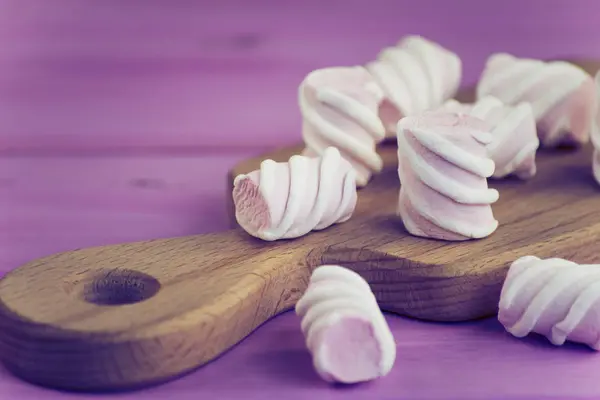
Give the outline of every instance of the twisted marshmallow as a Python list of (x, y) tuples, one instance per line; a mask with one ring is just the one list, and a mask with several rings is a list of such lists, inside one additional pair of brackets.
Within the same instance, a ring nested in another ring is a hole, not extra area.
[(386, 128), (386, 137), (395, 137), (397, 122), (404, 116), (408, 116), (428, 110), (440, 107), (444, 101), (454, 96), (459, 88), (462, 72), (462, 63), (460, 58), (454, 53), (436, 43), (419, 36), (410, 35), (404, 38), (394, 47), (385, 48), (378, 56), (376, 60), (366, 65), (366, 67), (383, 90), (385, 94), (385, 98), (380, 105), (379, 114)]
[(503, 53), (498, 53), (489, 58), (477, 87), (477, 98), (492, 94), (506, 104), (513, 105), (523, 101), (531, 103), (538, 128), (538, 135), (543, 146), (550, 147), (566, 144), (576, 145), (586, 143), (589, 139), (591, 118), (596, 103), (593, 81), (590, 75), (575, 65), (563, 61), (545, 62), (538, 60), (519, 58)]
[(596, 350), (600, 350), (600, 265), (581, 265), (563, 259), (553, 258), (543, 260), (533, 256), (526, 256), (518, 259), (512, 264), (502, 289), (498, 317), (508, 332), (517, 337), (523, 337), (533, 332), (546, 336), (554, 345), (562, 345), (567, 340), (586, 344)]
[(594, 148), (592, 164), (593, 164), (593, 174), (596, 181), (600, 184), (600, 71), (598, 71), (595, 76), (596, 95), (597, 101), (595, 114), (592, 123), (592, 127), (591, 140)]
[(501, 178), (513, 174), (522, 179), (532, 178), (536, 172), (535, 158), (539, 143), (531, 105), (525, 102), (520, 103), (515, 106), (507, 106), (493, 96), (485, 96), (473, 104), (463, 104), (453, 100), (448, 100), (444, 105), (443, 109), (461, 113), (466, 113), (486, 121), (492, 128), (492, 141), (486, 147), (489, 156), (495, 164), (494, 178)]
[(398, 171), (401, 183), (398, 211), (408, 232), (416, 236), (428, 237), (445, 240), (463, 240), (486, 237), (495, 231), (498, 225), (492, 214), (491, 204), (497, 201), (499, 195), (496, 190), (487, 188), (487, 180), (494, 172), (494, 162), (487, 156), (485, 147), (492, 139), (488, 126), (484, 121), (467, 115), (439, 111), (426, 113), (416, 116), (403, 118), (398, 125), (398, 154), (399, 164)]
[(366, 185), (373, 172), (379, 172), (383, 165), (381, 157), (376, 153), (376, 144), (384, 138), (385, 132), (377, 113), (377, 108), (383, 94), (364, 67), (355, 67), (335, 67), (313, 71), (304, 79), (299, 89), (299, 104), (303, 119), (303, 136), (306, 147), (303, 154), (309, 156), (321, 155), (328, 146), (337, 147), (345, 158), (351, 163), (356, 172), (356, 182), (359, 187)]
[(324, 229), (335, 223), (340, 223), (349, 219), (353, 213), (357, 200), (354, 171), (349, 163), (341, 157), (337, 148), (326, 148), (321, 157), (313, 158), (296, 155), (291, 157), (287, 163), (277, 163), (272, 160), (266, 160), (261, 163), (260, 169), (245, 175), (238, 175), (234, 181), (233, 197), (237, 221), (242, 228), (252, 236), (269, 241), (299, 237), (311, 231)]
[(316, 371), (325, 380), (346, 383), (353, 383), (370, 380), (386, 375), (391, 369), (395, 361), (396, 349), (394, 338), (367, 282), (358, 274), (348, 269), (338, 266), (327, 265), (319, 267), (313, 271), (308, 288), (296, 306), (296, 313), (302, 318), (301, 327), (308, 348), (312, 355)]

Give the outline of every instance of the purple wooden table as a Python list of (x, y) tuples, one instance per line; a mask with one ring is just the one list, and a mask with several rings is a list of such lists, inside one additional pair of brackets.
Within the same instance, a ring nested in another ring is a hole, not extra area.
[[(225, 172), (239, 160), (300, 139), (296, 89), (304, 74), (317, 67), (362, 63), (375, 56), (379, 49), (408, 33), (420, 33), (457, 51), (465, 64), (465, 85), (475, 82), (487, 55), (493, 51), (508, 51), (523, 56), (539, 57), (574, 56), (600, 58), (600, 6), (597, 0), (412, 1), (384, 0), (225, 1), (113, 0), (92, 2), (76, 0), (0, 0), (0, 270), (2, 274), (33, 258), (79, 247), (198, 233), (226, 229)], [(24, 384), (0, 369), (0, 400), (100, 398), (157, 399), (257, 399), (272, 398), (307, 399), (500, 399), (505, 400), (600, 399), (600, 356), (578, 345), (555, 348), (539, 338), (520, 340), (509, 337), (495, 320), (456, 325), (429, 324), (388, 316), (398, 343), (398, 361), (390, 376), (372, 384), (343, 389), (327, 387), (313, 372), (295, 316), (288, 313), (269, 322), (224, 356), (180, 380), (145, 391), (104, 397), (59, 393)]]

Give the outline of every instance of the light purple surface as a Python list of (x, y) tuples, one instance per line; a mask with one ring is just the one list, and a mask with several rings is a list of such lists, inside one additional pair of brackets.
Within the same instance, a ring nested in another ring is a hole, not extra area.
[(0, 0), (0, 114), (1, 150), (46, 152), (82, 149), (98, 151), (120, 149), (163, 151), (167, 148), (205, 151), (217, 147), (250, 148), (288, 144), (299, 139), (300, 116), (296, 105), (298, 84), (309, 70), (326, 66), (363, 63), (375, 57), (382, 47), (394, 44), (403, 34), (420, 33), (454, 50), (464, 59), (466, 84), (476, 81), (487, 55), (495, 51), (509, 51), (522, 56), (543, 57), (570, 55), (591, 56), (600, 53), (597, 13), (600, 8), (594, 0), (509, 0), (497, 1), (465, 0), (442, 1), (436, 0), (339, 0), (179, 1), (174, 6), (167, 0), (96, 1), (93, 6), (79, 0)]
[(519, 340), (510, 337), (495, 320), (481, 322), (435, 326), (392, 316), (386, 316), (397, 342), (398, 355), (396, 365), (387, 377), (362, 385), (347, 387), (332, 387), (320, 380), (314, 371), (299, 328), (299, 320), (290, 312), (271, 320), (240, 344), (214, 362), (195, 372), (169, 384), (131, 394), (93, 396), (60, 394), (38, 389), (7, 377), (2, 383), (2, 398), (19, 400), (40, 397), (44, 399), (165, 399), (188, 400), (208, 399), (223, 400), (239, 399), (334, 400), (340, 399), (361, 400), (493, 400), (556, 400), (598, 399), (598, 354), (582, 347), (571, 345), (556, 349), (536, 337)]
[[(600, 58), (600, 4), (595, 0), (529, 0), (481, 1), (318, 0), (202, 1), (115, 0), (88, 2), (77, 0), (0, 0), (0, 270), (1, 274), (33, 258), (78, 247), (198, 233), (226, 229), (225, 173), (235, 162), (274, 147), (300, 140), (296, 88), (305, 73), (322, 66), (363, 63), (406, 33), (420, 33), (458, 52), (465, 64), (465, 83), (474, 83), (489, 52), (508, 51), (518, 55), (543, 58), (567, 55)], [(495, 320), (456, 325), (429, 324), (388, 316), (398, 343), (398, 361), (390, 376), (372, 384), (343, 389), (332, 388), (319, 381), (312, 369), (295, 316), (289, 313), (270, 321), (220, 359), (177, 381), (142, 392), (108, 396), (63, 394), (27, 385), (0, 371), (0, 400), (100, 398), (156, 399), (258, 399), (273, 398), (306, 399), (460, 399), (535, 400), (600, 398), (600, 355), (580, 346), (555, 347), (538, 338), (519, 340), (510, 337)]]

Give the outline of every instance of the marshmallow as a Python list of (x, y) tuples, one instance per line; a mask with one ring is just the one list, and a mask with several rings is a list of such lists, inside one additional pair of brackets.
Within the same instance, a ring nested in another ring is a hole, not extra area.
[(325, 149), (322, 156), (314, 158), (297, 155), (291, 157), (288, 162), (278, 163), (272, 160), (266, 160), (262, 162), (259, 170), (237, 176), (234, 181), (233, 197), (235, 208), (236, 220), (242, 228), (252, 236), (268, 241), (295, 238), (306, 234), (312, 230), (322, 230), (336, 223), (344, 222), (350, 218), (355, 208), (357, 199), (355, 180), (355, 174), (349, 162), (343, 159), (335, 147)]
[(546, 336), (555, 345), (563, 345), (567, 340), (585, 344), (596, 350), (600, 350), (600, 265), (580, 265), (573, 262), (557, 258), (542, 259), (532, 256), (518, 258), (511, 266), (501, 292), (498, 318), (507, 331), (516, 337), (524, 337), (533, 332)]
[(385, 99), (381, 104), (379, 110), (380, 117), (386, 128), (386, 137), (395, 137), (397, 122), (403, 117), (440, 107), (444, 101), (454, 96), (459, 88), (462, 74), (462, 63), (460, 58), (454, 53), (431, 41), (419, 36), (410, 35), (405, 37), (394, 47), (386, 48), (380, 53), (375, 61), (368, 63), (366, 67), (385, 93)]
[(490, 94), (508, 105), (514, 105), (523, 101), (531, 103), (538, 130), (538, 135), (543, 146), (554, 147), (565, 144), (578, 145), (585, 143), (589, 140), (591, 118), (596, 102), (592, 77), (579, 67), (564, 61), (545, 62), (538, 60), (519, 58), (503, 53), (498, 53), (489, 57), (477, 87), (476, 95), (478, 99)]
[(404, 118), (398, 123), (398, 155), (399, 163), (398, 172), (401, 183), (398, 207), (398, 213), (401, 217), (408, 232), (417, 236), (456, 241), (486, 237), (494, 232), (498, 225), (492, 213), (491, 204), (498, 200), (500, 194), (494, 189), (488, 188), (487, 180), (494, 172), (495, 166), (493, 161), (487, 156), (485, 146), (493, 140), (487, 123), (470, 115), (437, 111)]
[(592, 162), (593, 168), (593, 174), (596, 181), (600, 184), (600, 71), (598, 71), (595, 76), (596, 98), (597, 98), (596, 109), (593, 117), (591, 139), (594, 149)]
[(473, 104), (463, 104), (453, 100), (447, 101), (442, 108), (447, 111), (470, 114), (487, 122), (492, 128), (493, 140), (486, 147), (489, 156), (495, 163), (493, 178), (502, 178), (513, 174), (522, 179), (532, 178), (536, 172), (535, 158), (539, 143), (531, 105), (525, 102), (520, 103), (515, 106), (507, 106), (493, 96), (485, 96)]
[(393, 366), (396, 355), (396, 346), (393, 336), (385, 319), (367, 282), (358, 274), (341, 266), (325, 265), (314, 269), (307, 289), (296, 305), (296, 314), (301, 317), (301, 328), (306, 340), (306, 344), (312, 356), (315, 369), (323, 379), (330, 382), (353, 383), (368, 381), (387, 375)]
[(302, 155), (319, 156), (329, 146), (337, 147), (345, 159), (351, 163), (356, 172), (356, 184), (360, 187), (366, 185), (373, 173), (381, 171), (383, 164), (381, 157), (376, 153), (376, 144), (384, 140), (385, 130), (377, 114), (378, 105), (384, 95), (364, 67), (356, 66), (354, 67), (335, 67), (316, 70), (306, 76), (299, 88), (299, 104), (303, 120), (302, 134), (306, 148)]

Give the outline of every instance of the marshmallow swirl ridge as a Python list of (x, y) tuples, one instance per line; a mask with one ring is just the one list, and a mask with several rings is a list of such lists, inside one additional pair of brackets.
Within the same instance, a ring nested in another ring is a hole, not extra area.
[(358, 274), (344, 267), (333, 265), (323, 265), (313, 271), (308, 287), (296, 306), (296, 313), (301, 319), (301, 327), (308, 349), (312, 356), (315, 369), (323, 379), (330, 382), (353, 383), (368, 381), (387, 375), (393, 366), (396, 355), (396, 346), (393, 336), (385, 319), (367, 282)]
[(234, 181), (233, 197), (236, 219), (240, 226), (251, 235), (267, 241), (295, 238), (304, 235), (313, 230), (322, 230), (336, 223), (344, 222), (350, 218), (356, 205), (357, 200), (355, 178), (355, 173), (349, 162), (344, 159), (336, 148), (331, 147), (324, 150), (321, 157), (292, 156), (286, 163), (278, 163), (272, 160), (266, 160), (262, 162), (259, 170), (237, 176)]
[(515, 105), (524, 101), (530, 103), (538, 128), (538, 135), (543, 146), (554, 147), (565, 144), (572, 145), (581, 145), (589, 140), (592, 114), (596, 104), (593, 80), (589, 74), (576, 65), (563, 61), (546, 62), (527, 58), (518, 58), (506, 53), (497, 53), (489, 57), (477, 87), (476, 94), (478, 99), (490, 94), (508, 105)]
[(436, 111), (402, 119), (398, 125), (398, 155), (399, 163), (398, 172), (401, 183), (398, 207), (398, 213), (401, 217), (408, 232), (416, 236), (455, 241), (487, 237), (496, 230), (498, 223), (493, 216), (491, 205), (499, 199), (498, 191), (487, 187), (487, 178), (494, 174), (495, 164), (488, 156), (485, 147), (493, 139), (488, 124), (477, 118), (464, 114)]
[(343, 157), (350, 162), (356, 173), (356, 182), (358, 187), (365, 186), (373, 173), (381, 171), (383, 163), (376, 150), (376, 144), (384, 139), (385, 131), (377, 113), (379, 103), (384, 94), (363, 66), (335, 67), (316, 70), (307, 75), (299, 87), (299, 105), (302, 116), (302, 133), (305, 145), (304, 156), (319, 156), (330, 146), (338, 148)]
[(417, 35), (410, 35), (401, 39), (396, 46), (388, 47), (381, 51), (376, 60), (368, 63), (366, 67), (383, 90), (385, 94), (385, 99), (380, 105), (379, 114), (386, 128), (386, 137), (395, 137), (397, 122), (403, 117), (438, 108), (448, 99), (455, 95), (460, 85), (462, 73), (462, 61), (456, 54), (436, 43)]
[(500, 301), (498, 318), (507, 331), (516, 337), (524, 337), (533, 332), (545, 336), (555, 345), (561, 345), (568, 341), (583, 343), (596, 350), (600, 350), (600, 265), (581, 265), (567, 260), (556, 258), (543, 259), (533, 256), (524, 256), (512, 263), (502, 289)]

